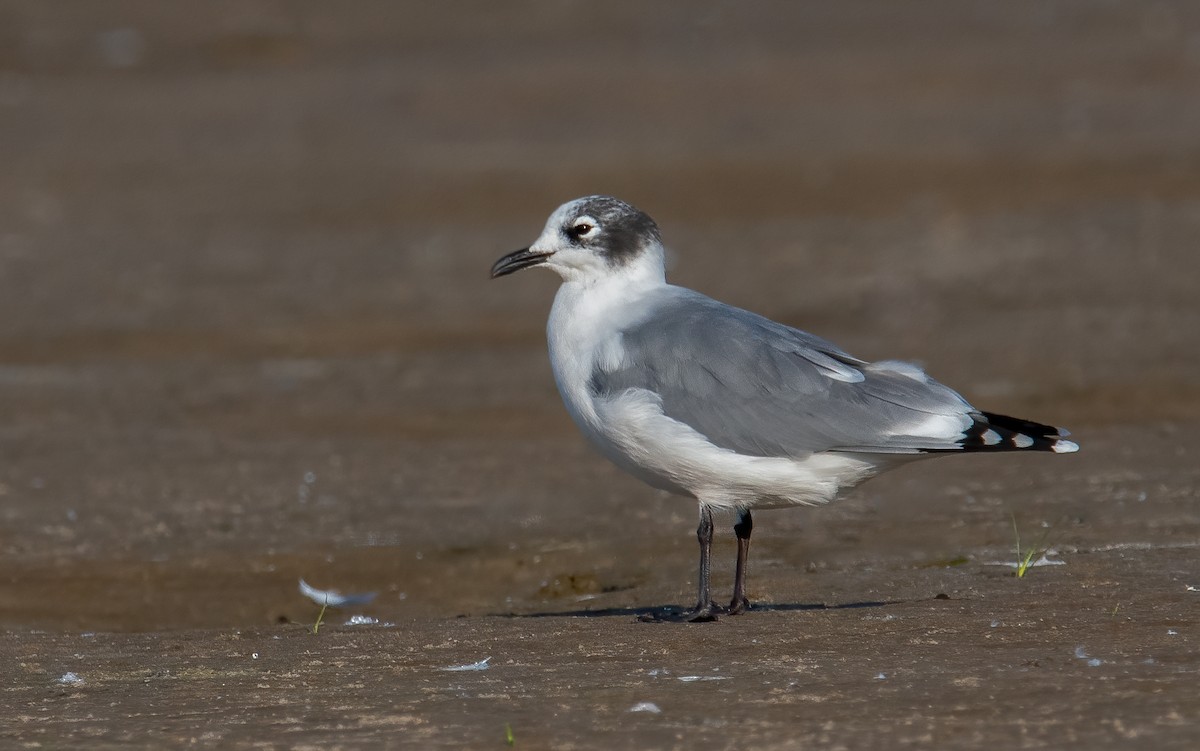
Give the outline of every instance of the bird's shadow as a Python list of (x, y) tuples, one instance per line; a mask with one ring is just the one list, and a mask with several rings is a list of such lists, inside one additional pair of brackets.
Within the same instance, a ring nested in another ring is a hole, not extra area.
[[(622, 607), (524, 613), (496, 613), (488, 614), (494, 617), (519, 619), (526, 618), (578, 617), (588, 618), (630, 617), (649, 622), (666, 622), (677, 620), (679, 615), (687, 611), (687, 608), (676, 606), (659, 606), (655, 607)], [(881, 607), (906, 603), (901, 599), (887, 601), (864, 601), (829, 605), (822, 603), (765, 603), (752, 605), (746, 613), (824, 610), (843, 610)]]

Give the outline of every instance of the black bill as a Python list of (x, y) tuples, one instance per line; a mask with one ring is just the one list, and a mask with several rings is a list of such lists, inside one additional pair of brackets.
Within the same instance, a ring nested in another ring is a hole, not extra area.
[(495, 278), (513, 273), (520, 270), (543, 263), (553, 254), (533, 252), (528, 247), (511, 253), (499, 259), (493, 266), (491, 270), (491, 278)]

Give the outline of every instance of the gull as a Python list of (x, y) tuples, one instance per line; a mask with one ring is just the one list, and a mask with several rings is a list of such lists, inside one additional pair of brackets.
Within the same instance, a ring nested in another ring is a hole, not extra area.
[[(492, 279), (538, 265), (556, 272), (562, 279), (546, 326), (554, 380), (572, 419), (590, 443), (617, 466), (652, 486), (698, 501), (700, 554), (697, 604), (679, 619), (710, 622), (722, 613), (741, 614), (749, 608), (745, 582), (753, 509), (822, 505), (874, 475), (921, 458), (952, 453), (1008, 451), (1076, 452), (1063, 429), (976, 409), (956, 392), (932, 379), (917, 365), (893, 360), (870, 362), (854, 357), (824, 339), (666, 282), (663, 246), (658, 226), (648, 214), (614, 197), (597, 195), (572, 200), (554, 211), (534, 244), (501, 257), (491, 269)], [(714, 604), (710, 592), (710, 562), (714, 511), (734, 512), (737, 555), (733, 597), (727, 609)]]

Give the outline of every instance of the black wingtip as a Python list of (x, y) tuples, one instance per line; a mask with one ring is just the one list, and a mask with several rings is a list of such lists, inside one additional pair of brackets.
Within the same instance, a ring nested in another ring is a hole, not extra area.
[(965, 431), (964, 437), (958, 442), (961, 451), (1048, 451), (1058, 453), (1072, 453), (1079, 450), (1078, 443), (1064, 439), (1069, 433), (1065, 430), (1052, 426), (994, 413), (981, 412), (974, 415), (975, 422)]

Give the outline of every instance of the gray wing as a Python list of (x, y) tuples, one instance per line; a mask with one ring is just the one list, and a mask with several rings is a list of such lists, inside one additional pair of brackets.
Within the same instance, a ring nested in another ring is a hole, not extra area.
[(911, 453), (956, 449), (978, 413), (954, 391), (929, 379), (918, 367), (899, 362), (868, 363), (851, 356), (822, 339), (679, 287), (668, 287), (654, 296), (644, 317), (622, 330), (623, 359), (612, 369), (596, 369), (589, 384), (594, 395), (609, 398), (631, 388), (650, 390), (661, 398), (664, 414), (693, 428), (721, 447), (754, 456), (802, 456), (828, 450), (886, 453)]

